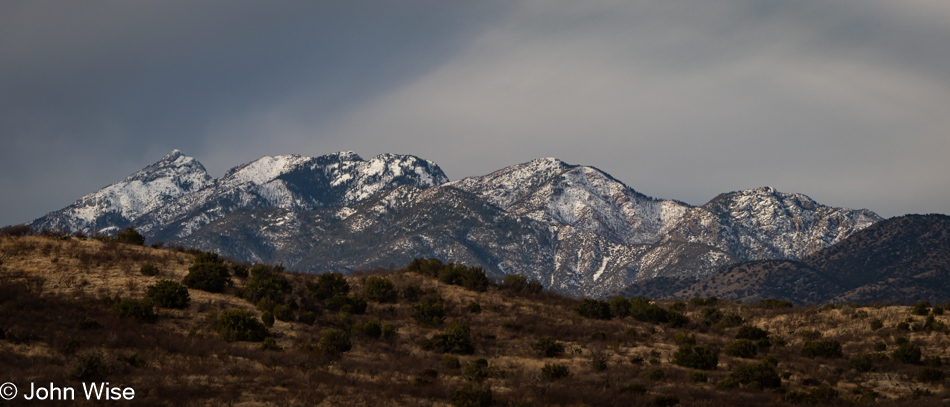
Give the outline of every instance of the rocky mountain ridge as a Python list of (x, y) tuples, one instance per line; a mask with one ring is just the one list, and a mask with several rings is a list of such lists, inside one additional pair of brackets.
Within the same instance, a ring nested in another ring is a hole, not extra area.
[[(214, 181), (195, 160), (175, 151), (154, 165), (54, 213), (33, 221), (32, 226), (106, 231), (133, 225), (149, 239), (216, 251), (240, 260), (271, 263), (283, 262), (290, 269), (309, 272), (339, 271), (404, 265), (414, 257), (433, 257), (480, 266), (493, 275), (522, 274), (537, 279), (550, 289), (572, 295), (602, 297), (637, 282), (661, 277), (696, 280), (725, 265), (746, 260), (799, 258), (831, 245), (881, 219), (871, 211), (826, 207), (801, 194), (783, 194), (769, 187), (723, 194), (698, 208), (678, 201), (653, 198), (636, 191), (594, 167), (568, 164), (550, 157), (508, 167), (489, 174), (450, 182), (436, 163), (411, 156), (387, 154), (364, 160), (351, 151), (310, 158), (296, 155), (266, 157), (235, 167)], [(178, 185), (177, 189), (164, 188), (122, 196), (139, 179), (150, 179), (155, 186)], [(140, 196), (157, 197), (146, 204), (116, 212), (114, 202), (141, 202)], [(88, 206), (89, 197), (106, 196), (100, 200), (110, 205)]]

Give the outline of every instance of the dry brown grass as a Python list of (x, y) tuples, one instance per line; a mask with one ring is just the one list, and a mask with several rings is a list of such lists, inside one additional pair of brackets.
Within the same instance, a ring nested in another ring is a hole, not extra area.
[[(0, 239), (0, 326), (7, 334), (0, 342), (0, 379), (21, 383), (36, 381), (72, 383), (67, 374), (77, 352), (101, 351), (114, 369), (109, 378), (115, 384), (135, 387), (138, 401), (148, 404), (191, 405), (448, 405), (455, 391), (468, 383), (461, 370), (443, 366), (440, 353), (423, 350), (419, 344), (457, 319), (470, 324), (475, 354), (458, 356), (463, 366), (474, 359), (487, 359), (490, 373), (481, 383), (490, 388), (497, 405), (650, 405), (657, 396), (675, 395), (683, 406), (784, 405), (782, 392), (807, 392), (821, 384), (838, 390), (837, 404), (848, 405), (869, 392), (878, 394), (878, 405), (938, 405), (950, 395), (944, 384), (918, 383), (914, 378), (920, 366), (882, 360), (875, 371), (861, 374), (848, 367), (848, 355), (873, 352), (880, 341), (891, 352), (900, 336), (920, 345), (924, 355), (950, 360), (950, 339), (945, 332), (900, 331), (895, 327), (909, 318), (921, 323), (924, 317), (910, 315), (908, 307), (804, 307), (770, 310), (747, 304), (720, 302), (719, 309), (740, 314), (747, 324), (768, 330), (775, 344), (767, 352), (777, 358), (783, 386), (778, 392), (750, 389), (722, 391), (714, 386), (736, 366), (751, 362), (721, 354), (716, 370), (707, 371), (708, 383), (692, 383), (685, 378), (692, 370), (669, 363), (677, 347), (673, 337), (680, 331), (694, 336), (698, 345), (714, 343), (722, 347), (734, 338), (737, 328), (706, 328), (697, 323), (702, 307), (686, 309), (693, 323), (683, 329), (639, 322), (631, 319), (589, 320), (575, 314), (576, 300), (546, 294), (519, 296), (491, 287), (485, 292), (475, 292), (402, 271), (379, 271), (401, 290), (413, 284), (439, 292), (446, 305), (446, 324), (441, 327), (422, 326), (410, 318), (413, 303), (402, 298), (391, 304), (370, 303), (366, 315), (348, 315), (346, 325), (336, 313), (319, 307), (316, 324), (277, 321), (271, 331), (284, 352), (261, 351), (258, 343), (223, 342), (214, 331), (215, 316), (226, 309), (243, 309), (259, 314), (254, 306), (234, 295), (244, 282), (235, 278), (236, 286), (219, 295), (191, 289), (192, 305), (185, 310), (159, 310), (159, 321), (153, 325), (119, 317), (99, 299), (105, 296), (142, 297), (146, 286), (160, 279), (182, 280), (194, 258), (191, 254), (88, 240), (26, 237)], [(353, 348), (336, 361), (305, 349), (328, 327), (347, 329), (374, 320), (395, 325), (399, 334), (390, 341), (351, 334)], [(842, 342), (845, 359), (811, 359), (801, 355), (804, 331), (818, 331), (822, 338)], [(556, 358), (541, 358), (530, 346), (541, 336), (551, 336), (565, 345), (566, 353)], [(293, 287), (290, 297), (301, 304), (312, 302), (305, 287), (314, 275), (286, 274)], [(568, 366), (571, 376), (553, 382), (542, 377), (541, 367), (552, 362)], [(149, 366), (135, 369), (117, 358), (138, 354)], [(137, 272), (144, 263), (155, 263), (162, 272), (152, 278)], [(102, 328), (82, 329), (76, 321), (94, 319)], [(349, 277), (352, 295), (362, 290), (360, 277)], [(607, 370), (594, 369), (594, 357), (607, 360)], [(881, 319), (885, 327), (872, 332), (870, 320)], [(648, 379), (650, 370), (663, 370), (663, 379)], [(467, 305), (478, 302), (482, 312), (472, 314)], [(950, 315), (940, 315), (937, 320), (950, 325)], [(67, 353), (71, 341), (79, 347)]]

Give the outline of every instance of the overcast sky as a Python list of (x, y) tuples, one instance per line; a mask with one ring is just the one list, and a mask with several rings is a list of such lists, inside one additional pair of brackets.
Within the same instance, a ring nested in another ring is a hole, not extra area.
[(910, 213), (950, 212), (950, 1), (834, 1), (553, 1), (164, 1), (156, 2), (7, 0), (0, 5), (0, 225), (23, 223), (63, 207), (156, 161), (175, 148), (201, 161), (215, 178), (230, 167), (264, 156), (290, 153), (313, 156), (351, 149), (366, 158), (385, 152), (412, 154), (437, 162), (451, 179), (485, 174), (505, 166), (549, 156), (602, 169), (641, 193), (701, 205), (719, 193), (768, 185), (786, 192), (801, 192), (827, 205), (870, 209), (886, 217)]

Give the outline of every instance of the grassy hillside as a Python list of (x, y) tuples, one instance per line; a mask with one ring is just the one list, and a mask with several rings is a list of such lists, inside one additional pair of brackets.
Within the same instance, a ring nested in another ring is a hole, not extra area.
[[(30, 382), (78, 387), (83, 382), (109, 381), (113, 386), (133, 387), (136, 403), (162, 405), (489, 405), (667, 405), (700, 406), (837, 404), (842, 405), (942, 405), (950, 395), (945, 383), (950, 344), (943, 307), (861, 306), (786, 307), (780, 302), (740, 303), (698, 298), (685, 302), (585, 301), (535, 292), (521, 281), (485, 285), (475, 269), (464, 267), (429, 267), (423, 262), (410, 269), (372, 271), (344, 278), (283, 273), (271, 266), (252, 269), (225, 264), (234, 284), (217, 293), (188, 288), (190, 304), (178, 310), (140, 301), (160, 280), (183, 281), (195, 263), (197, 254), (70, 237), (0, 237), (0, 381), (11, 381), (24, 393)], [(249, 313), (255, 321), (278, 317), (262, 336), (249, 321), (240, 332), (228, 328), (237, 310)], [(145, 265), (154, 266), (155, 276), (141, 274)], [(199, 254), (199, 264), (206, 264), (211, 256)], [(234, 340), (237, 332), (252, 340)]]

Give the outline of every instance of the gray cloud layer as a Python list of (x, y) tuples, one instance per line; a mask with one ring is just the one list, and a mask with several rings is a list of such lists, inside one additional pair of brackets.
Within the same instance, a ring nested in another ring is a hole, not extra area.
[(25, 222), (124, 177), (177, 148), (201, 160), (218, 177), (229, 167), (265, 155), (292, 153), (315, 155), (351, 149), (366, 157), (385, 152), (415, 154), (438, 162), (454, 180), (543, 156), (599, 167), (643, 193), (701, 204), (719, 192), (769, 185), (785, 191), (806, 193), (825, 204), (873, 209), (886, 216), (917, 212), (950, 212), (950, 165), (944, 157), (950, 149), (950, 50), (950, 4), (934, 1), (811, 1), (643, 2), (526, 0), (517, 2), (282, 2), (278, 8), (268, 2), (70, 2), (16, 1), (0, 3), (0, 192), (0, 225)]

